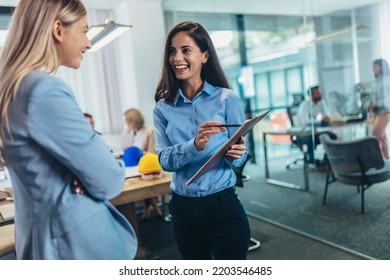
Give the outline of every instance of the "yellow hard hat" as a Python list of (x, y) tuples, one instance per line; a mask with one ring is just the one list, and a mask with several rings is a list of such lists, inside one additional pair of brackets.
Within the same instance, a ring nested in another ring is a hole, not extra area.
[(148, 154), (143, 155), (140, 160), (138, 166), (138, 172), (142, 174), (158, 173), (162, 171), (162, 169), (158, 161), (158, 157), (156, 154), (150, 153), (146, 153)]

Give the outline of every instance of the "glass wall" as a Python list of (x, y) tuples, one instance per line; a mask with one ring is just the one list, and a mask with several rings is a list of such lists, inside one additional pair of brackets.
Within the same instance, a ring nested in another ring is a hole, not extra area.
[[(286, 110), (301, 99), (308, 100), (312, 98), (307, 89), (318, 84), (322, 93), (322, 102), (327, 104), (329, 116), (334, 124), (344, 123), (348, 119), (364, 119), (374, 77), (372, 70), (372, 60), (388, 55), (389, 43), (386, 34), (387, 28), (382, 21), (388, 21), (389, 9), (380, 8), (390, 1), (360, 1), (350, 2), (344, 6), (324, 9), (319, 0), (301, 0), (300, 4), (303, 12), (289, 15), (283, 8), (283, 12), (271, 14), (265, 9), (264, 14), (239, 14), (218, 12), (217, 2), (210, 6), (210, 12), (186, 12), (166, 10), (167, 30), (177, 23), (189, 19), (199, 22), (209, 31), (217, 49), (221, 62), (233, 89), (240, 95), (245, 104), (250, 104), (251, 114), (256, 114), (267, 109), (272, 109), (268, 123), (263, 123), (260, 129), (289, 129), (292, 125)], [(250, 67), (254, 83), (254, 94), (247, 94), (242, 83), (242, 68)], [(276, 150), (281, 151), (285, 144), (287, 154), (291, 153), (289, 137), (272, 137), (271, 142), (278, 145)], [(341, 139), (349, 139), (364, 136), (369, 129), (353, 132), (337, 131)], [(258, 145), (252, 152), (256, 154), (256, 158), (262, 158), (260, 130), (253, 135)], [(320, 124), (311, 122), (310, 124), (297, 124), (313, 128)], [(309, 113), (313, 114), (313, 107)], [(316, 120), (316, 116), (310, 119)]]

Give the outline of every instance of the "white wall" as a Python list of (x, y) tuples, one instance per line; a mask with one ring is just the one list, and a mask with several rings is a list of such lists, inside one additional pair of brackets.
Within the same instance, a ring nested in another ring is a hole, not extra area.
[(129, 2), (130, 9), (129, 14), (133, 24), (132, 33), (132, 46), (134, 50), (134, 60), (135, 70), (134, 75), (137, 85), (137, 92), (139, 109), (143, 112), (147, 124), (152, 125), (152, 110), (155, 106), (154, 95), (160, 73), (162, 63), (163, 49), (165, 37), (164, 20), (163, 9), (161, 0), (134, 0)]
[[(122, 2), (112, 10), (112, 19), (117, 23), (134, 26), (129, 31), (99, 51), (92, 53), (87, 52), (79, 70), (60, 68), (57, 75), (66, 81), (74, 91), (81, 109), (94, 115), (97, 130), (104, 133), (120, 133), (123, 129), (123, 111), (136, 106), (144, 115), (146, 124), (152, 126), (152, 111), (154, 107), (154, 93), (159, 76), (162, 60), (163, 47), (165, 36), (163, 12), (161, 0), (131, 0)], [(101, 10), (90, 10), (88, 14), (89, 25), (102, 24), (109, 11)]]

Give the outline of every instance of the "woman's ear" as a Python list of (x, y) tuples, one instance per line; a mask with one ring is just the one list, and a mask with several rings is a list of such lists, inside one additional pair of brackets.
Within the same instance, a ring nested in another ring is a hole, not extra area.
[(207, 61), (209, 57), (209, 53), (207, 50), (204, 54), (204, 58), (202, 64), (208, 63), (207, 62)]
[(63, 26), (61, 22), (62, 21), (56, 20), (53, 22), (52, 33), (54, 38), (57, 43), (58, 41), (60, 44), (63, 40)]

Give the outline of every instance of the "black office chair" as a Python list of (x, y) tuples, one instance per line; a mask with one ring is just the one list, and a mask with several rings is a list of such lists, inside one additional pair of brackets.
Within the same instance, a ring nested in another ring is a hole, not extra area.
[(320, 135), (320, 140), (326, 153), (329, 166), (325, 186), (323, 201), (323, 205), (326, 205), (327, 194), (329, 185), (336, 181), (350, 185), (356, 185), (358, 190), (361, 194), (361, 213), (364, 214), (364, 194), (366, 190), (374, 184), (377, 183), (386, 181), (390, 179), (390, 161), (383, 158), (377, 139), (373, 137), (367, 137), (356, 141), (340, 142), (333, 140), (326, 134)]
[[(246, 165), (252, 157), (249, 153), (244, 163), (241, 167), (233, 168), (234, 173), (235, 173), (237, 179), (236, 183), (236, 187), (244, 187), (243, 183), (250, 180), (250, 176), (246, 174), (244, 176), (243, 171)], [(251, 236), (250, 241), (248, 251), (251, 251), (260, 248), (261, 244), (258, 240), (252, 237)]]
[(236, 183), (236, 187), (244, 187), (243, 183), (246, 181), (250, 180), (250, 176), (246, 174), (243, 174), (243, 171), (246, 165), (252, 157), (249, 153), (243, 165), (240, 167), (233, 168), (233, 170), (235, 174), (237, 179)]
[[(304, 100), (304, 98), (302, 94), (295, 94), (293, 95), (294, 99), (293, 105), (287, 107), (287, 112), (291, 126), (292, 127), (296, 126), (295, 119), (297, 115), (300, 103)], [(292, 146), (301, 150), (302, 148), (302, 141), (295, 135), (289, 136), (292, 143)], [(296, 164), (300, 161), (301, 161), (305, 160), (303, 156), (302, 156), (286, 163), (286, 169), (290, 169), (291, 166)]]

